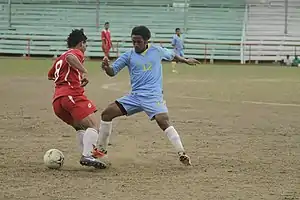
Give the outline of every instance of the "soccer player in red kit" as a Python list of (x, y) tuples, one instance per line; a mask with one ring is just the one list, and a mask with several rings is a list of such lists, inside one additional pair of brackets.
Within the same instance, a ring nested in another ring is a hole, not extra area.
[(102, 47), (102, 51), (103, 49), (104, 54), (107, 58), (109, 57), (109, 53), (110, 49), (114, 46), (112, 46), (111, 35), (109, 28), (109, 22), (105, 22), (104, 28), (101, 33)]
[(87, 38), (82, 30), (74, 29), (69, 35), (67, 39), (67, 43), (69, 50), (67, 51), (57, 58), (52, 67), (48, 73), (48, 79), (54, 81), (55, 85), (55, 90), (53, 98), (53, 109), (57, 117), (74, 128), (77, 132), (80, 147), (82, 151), (82, 155), (80, 159), (80, 165), (91, 166), (97, 168), (105, 168), (107, 167), (106, 163), (97, 158), (102, 158), (105, 154), (95, 148), (98, 137), (99, 123), (95, 114), (97, 110), (95, 106), (84, 94), (84, 86), (88, 85), (87, 70), (83, 65), (84, 59), (84, 53), (86, 49), (86, 44)]

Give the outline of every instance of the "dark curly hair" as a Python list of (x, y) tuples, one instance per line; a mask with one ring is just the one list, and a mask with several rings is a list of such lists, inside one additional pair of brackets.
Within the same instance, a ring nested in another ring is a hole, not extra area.
[(149, 29), (145, 26), (137, 26), (133, 28), (131, 33), (131, 37), (133, 35), (137, 35), (141, 36), (144, 40), (149, 40), (151, 37), (151, 33)]
[(67, 39), (67, 44), (68, 48), (72, 48), (78, 45), (79, 43), (83, 41), (85, 43), (87, 40), (87, 36), (84, 34), (83, 29), (74, 29), (69, 35)]

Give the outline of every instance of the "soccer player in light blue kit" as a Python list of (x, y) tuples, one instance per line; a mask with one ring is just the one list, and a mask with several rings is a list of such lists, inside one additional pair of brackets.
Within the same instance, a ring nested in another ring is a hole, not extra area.
[(107, 107), (102, 113), (101, 116), (100, 130), (98, 142), (98, 147), (105, 152), (107, 147), (110, 134), (112, 130), (112, 121), (115, 117), (126, 115), (128, 116), (143, 111), (148, 115), (151, 120), (155, 119), (160, 128), (163, 130), (174, 147), (179, 156), (181, 162), (186, 165), (191, 165), (191, 161), (189, 157), (185, 152), (180, 137), (174, 127), (170, 123), (168, 115), (168, 110), (163, 99), (162, 76), (162, 59), (170, 60), (176, 59), (181, 62), (182, 62), (192, 65), (200, 63), (194, 59), (186, 59), (176, 55), (173, 51), (157, 46), (151, 46), (147, 43), (151, 36), (150, 30), (144, 26), (138, 26), (134, 28), (133, 27), (131, 35), (134, 49), (127, 52), (122, 55), (110, 66), (107, 58), (103, 58), (102, 67), (108, 76), (114, 76), (127, 65), (129, 71), (131, 82), (132, 91), (127, 95), (118, 99)]
[[(176, 28), (175, 31), (175, 33), (172, 39), (172, 45), (174, 49), (176, 55), (181, 56), (179, 57), (184, 57), (184, 46), (183, 39), (181, 35), (181, 31), (180, 28)], [(177, 73), (176, 68), (175, 70), (176, 66), (176, 62), (172, 62), (172, 72)]]

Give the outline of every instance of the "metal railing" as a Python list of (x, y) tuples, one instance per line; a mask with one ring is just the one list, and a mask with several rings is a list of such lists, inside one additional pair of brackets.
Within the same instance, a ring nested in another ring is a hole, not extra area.
[[(223, 50), (224, 52), (229, 48), (238, 47), (242, 45), (244, 46), (244, 56), (239, 58), (241, 63), (243, 60), (243, 64), (249, 63), (253, 63), (262, 60), (257, 58), (265, 56), (264, 51), (260, 51), (260, 53), (254, 52), (252, 48), (263, 45), (259, 43), (246, 43), (241, 44), (240, 42), (233, 42), (229, 43), (225, 42), (194, 42), (193, 44), (198, 46), (194, 49), (202, 53), (199, 53), (192, 57), (202, 60), (206, 63), (212, 60), (239, 60), (232, 57), (239, 57), (238, 53), (235, 55), (229, 55), (225, 53), (220, 53), (216, 54), (216, 50), (214, 46), (216, 45), (220, 46), (224, 46)], [(132, 41), (117, 40), (113, 40), (114, 48), (111, 52), (111, 57), (117, 57), (121, 54), (124, 53), (124, 49), (129, 51), (130, 47), (124, 48), (123, 45), (125, 43), (129, 44)], [(25, 45), (23, 53), (26, 57), (30, 57), (32, 54), (32, 44), (35, 40), (29, 37), (27, 39), (27, 45)], [(274, 58), (272, 61), (278, 61), (284, 58), (287, 54), (279, 50), (274, 50), (272, 54), (268, 53), (268, 56)], [(290, 47), (289, 54), (296, 56), (300, 49), (300, 45), (285, 45), (285, 47)], [(170, 48), (170, 41), (155, 41), (154, 44)], [(89, 55), (89, 47), (87, 50), (86, 56), (91, 57), (102, 57), (101, 47), (99, 45), (99, 50), (97, 51), (97, 55)], [(62, 49), (55, 52), (49, 50), (49, 52), (47, 55), (57, 56), (61, 54), (64, 50)], [(190, 55), (186, 57), (191, 57)], [(268, 45), (267, 43), (264, 45)]]

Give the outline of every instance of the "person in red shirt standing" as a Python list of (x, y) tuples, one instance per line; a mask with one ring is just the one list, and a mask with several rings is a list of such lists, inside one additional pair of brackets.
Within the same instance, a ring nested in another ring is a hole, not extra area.
[(67, 39), (67, 43), (69, 50), (67, 51), (57, 58), (52, 67), (48, 73), (48, 79), (54, 81), (55, 85), (55, 90), (52, 104), (54, 112), (58, 118), (74, 128), (77, 132), (80, 147), (82, 151), (82, 155), (80, 159), (80, 165), (91, 166), (97, 168), (106, 168), (107, 164), (100, 159), (106, 155), (95, 147), (98, 137), (99, 123), (95, 114), (97, 110), (95, 106), (84, 94), (84, 87), (88, 84), (87, 71), (83, 65), (84, 61), (84, 53), (87, 46), (86, 44), (87, 38), (82, 30), (74, 29), (69, 35)]
[(109, 52), (112, 47), (113, 49), (111, 38), (111, 34), (109, 28), (109, 22), (105, 22), (104, 28), (101, 33), (102, 47), (102, 49), (104, 53), (105, 57), (109, 58)]

